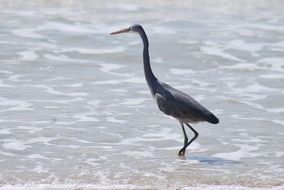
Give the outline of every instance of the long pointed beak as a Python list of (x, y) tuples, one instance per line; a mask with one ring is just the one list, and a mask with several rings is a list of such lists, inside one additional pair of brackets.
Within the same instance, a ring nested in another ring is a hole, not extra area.
[(130, 28), (126, 28), (124, 29), (110, 33), (112, 35), (123, 33), (129, 32), (130, 30)]

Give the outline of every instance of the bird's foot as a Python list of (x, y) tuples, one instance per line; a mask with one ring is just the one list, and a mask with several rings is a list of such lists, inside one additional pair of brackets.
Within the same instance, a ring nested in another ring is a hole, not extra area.
[(185, 151), (186, 150), (182, 149), (178, 152), (178, 156), (180, 157), (184, 157), (185, 155)]
[(182, 160), (186, 160), (185, 154), (178, 154), (178, 159)]

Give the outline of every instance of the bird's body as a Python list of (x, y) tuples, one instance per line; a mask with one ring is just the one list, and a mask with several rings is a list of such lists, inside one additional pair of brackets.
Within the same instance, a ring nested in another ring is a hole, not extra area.
[(218, 123), (218, 119), (209, 111), (190, 96), (172, 87), (165, 83), (161, 83), (160, 85), (161, 85), (163, 90), (159, 90), (154, 96), (158, 105), (159, 109), (164, 113), (173, 117), (184, 123), (195, 123), (205, 121), (215, 124)]
[[(188, 124), (193, 123), (201, 122), (205, 121), (213, 124), (217, 124), (219, 122), (218, 118), (190, 96), (176, 89), (165, 83), (158, 80), (154, 75), (152, 71), (150, 63), (149, 50), (149, 44), (148, 39), (144, 30), (141, 25), (134, 25), (126, 29), (111, 33), (112, 34), (117, 34), (131, 31), (139, 33), (142, 39), (144, 47), (143, 50), (143, 54), (144, 72), (147, 83), (150, 89), (151, 93), (155, 100), (160, 110), (167, 115), (171, 116), (177, 119), (181, 124), (184, 136), (184, 144), (183, 148), (179, 151), (179, 155), (183, 156), (187, 147), (198, 137), (198, 133)], [(184, 127), (184, 123), (194, 132), (195, 136), (189, 141), (186, 133)]]

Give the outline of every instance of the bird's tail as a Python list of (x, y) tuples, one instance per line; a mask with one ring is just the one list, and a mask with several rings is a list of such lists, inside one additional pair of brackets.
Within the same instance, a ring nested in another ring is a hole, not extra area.
[(214, 115), (215, 114), (209, 113), (207, 119), (208, 122), (214, 124), (218, 124), (219, 123), (219, 119)]

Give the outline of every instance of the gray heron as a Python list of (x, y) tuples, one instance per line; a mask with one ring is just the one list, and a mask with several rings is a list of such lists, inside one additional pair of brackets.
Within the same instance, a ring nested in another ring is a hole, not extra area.
[[(160, 111), (167, 115), (171, 116), (179, 121), (182, 128), (183, 133), (184, 137), (184, 143), (183, 147), (179, 150), (178, 155), (180, 156), (184, 156), (186, 149), (194, 140), (198, 138), (199, 134), (189, 123), (194, 123), (206, 121), (212, 124), (216, 124), (219, 123), (219, 119), (212, 113), (194, 99), (188, 95), (184, 93), (157, 79), (153, 73), (151, 67), (150, 63), (149, 50), (149, 44), (148, 39), (144, 30), (141, 25), (134, 25), (127, 28), (111, 33), (111, 35), (130, 32), (135, 32), (139, 34), (142, 39), (144, 47), (143, 48), (143, 56), (144, 72), (147, 83), (150, 89), (151, 93), (157, 104)], [(194, 134), (194, 137), (189, 141), (185, 128), (185, 124)]]

